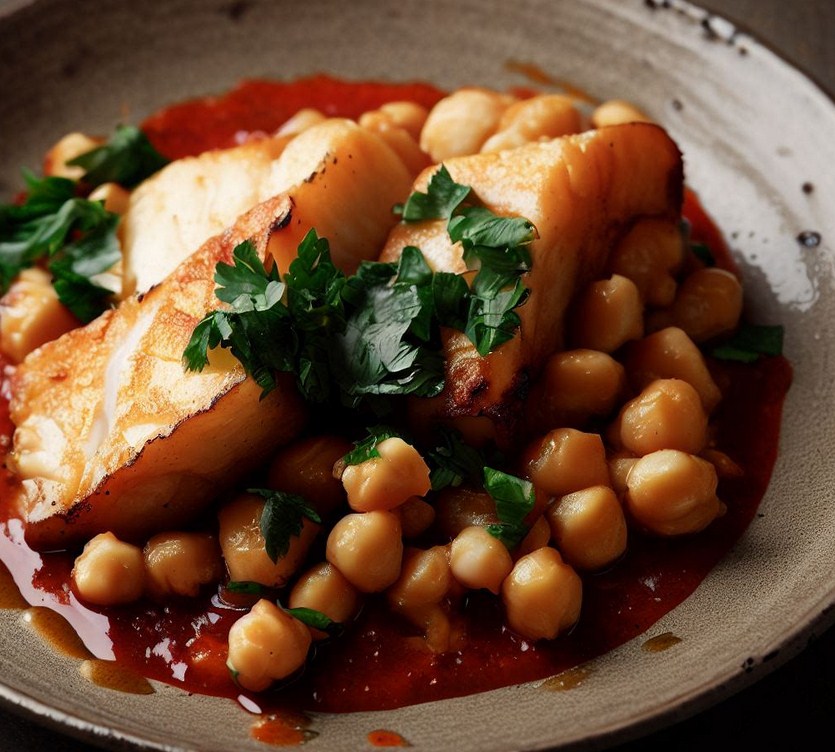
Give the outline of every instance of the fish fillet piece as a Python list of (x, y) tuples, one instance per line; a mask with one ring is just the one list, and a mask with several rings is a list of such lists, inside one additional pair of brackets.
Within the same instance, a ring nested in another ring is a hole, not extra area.
[[(395, 219), (390, 208), (407, 193), (415, 175), (382, 137), (346, 119), (332, 118), (309, 128), (298, 135), (262, 139), (229, 149), (216, 150), (172, 162), (134, 190), (120, 228), (124, 259), (124, 295), (146, 291), (163, 279), (205, 241), (232, 224), (242, 213), (268, 198), (293, 190), (297, 226), (328, 225), (334, 263), (352, 272), (360, 260), (375, 257)], [(276, 250), (282, 272), (296, 253), (292, 237), (284, 251)], [(348, 191), (369, 198), (362, 207), (338, 199)]]
[(207, 311), (218, 307), (213, 274), (217, 261), (231, 262), (233, 248), (250, 237), (264, 257), (270, 236), (292, 221), (292, 200), (285, 195), (258, 205), (223, 234), (209, 240), (171, 275), (145, 295), (129, 299), (86, 326), (70, 332), (30, 354), (12, 377), (11, 415), (16, 427), (11, 460), (20, 479), (20, 500), (29, 544), (40, 549), (66, 548), (106, 529), (125, 539), (141, 540), (152, 532), (185, 523), (222, 491), (300, 431), (306, 419), (305, 408), (291, 380), (284, 380), (262, 401), (259, 388), (227, 351), (213, 351), (211, 364), (201, 373), (184, 373), (181, 356), (194, 328)]
[[(455, 181), (472, 187), (475, 198), (501, 216), (524, 216), (534, 223), (540, 236), (531, 244), (532, 270), (523, 279), (532, 294), (518, 312), (522, 320), (519, 335), (486, 357), (481, 357), (463, 333), (445, 331), (446, 385), (444, 393), (417, 408), (427, 417), (444, 418), (488, 416), (506, 439), (516, 432), (519, 403), (529, 378), (537, 373), (549, 355), (563, 347), (565, 313), (575, 294), (604, 272), (610, 250), (635, 222), (647, 217), (679, 219), (683, 192), (683, 172), (680, 151), (664, 130), (652, 124), (631, 124), (600, 129), (504, 151), (449, 159), (444, 163)], [(392, 230), (380, 258), (386, 262), (396, 259), (406, 244), (421, 247), (433, 269), (464, 272), (460, 246), (450, 243), (444, 221), (428, 221), (414, 224), (400, 224)], [(414, 189), (424, 191), (434, 168), (420, 174)]]

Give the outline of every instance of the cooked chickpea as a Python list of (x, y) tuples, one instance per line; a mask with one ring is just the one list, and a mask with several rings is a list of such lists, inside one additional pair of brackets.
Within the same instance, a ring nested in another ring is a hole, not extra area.
[(79, 166), (69, 166), (68, 162), (100, 146), (102, 141), (78, 132), (73, 132), (64, 136), (47, 152), (44, 162), (44, 176), (62, 177), (74, 180), (80, 179), (84, 175), (85, 169)]
[(295, 442), (281, 449), (274, 457), (268, 468), (268, 487), (300, 495), (324, 518), (328, 516), (346, 501), (344, 489), (339, 480), (333, 477), (333, 465), (352, 449), (352, 445), (347, 440), (335, 435), (322, 435)]
[(663, 536), (673, 536), (699, 532), (724, 512), (724, 506), (716, 496), (717, 476), (714, 466), (709, 462), (681, 451), (668, 449), (648, 454), (637, 461), (628, 476), (626, 500), (627, 508), (636, 521), (648, 530)]
[(488, 138), (480, 148), (483, 153), (515, 148), (530, 142), (578, 133), (582, 130), (581, 117), (571, 98), (563, 95), (552, 94), (536, 96), (513, 103), (504, 111), (498, 124), (497, 132)]
[(420, 498), (415, 496), (408, 499), (401, 505), (392, 510), (400, 519), (403, 537), (407, 539), (417, 537), (430, 528), (434, 521), (436, 514), (435, 509), (432, 505)]
[(615, 99), (607, 101), (596, 107), (591, 116), (592, 123), (595, 128), (637, 122), (654, 122), (633, 104), (624, 100)]
[(672, 324), (684, 330), (694, 342), (701, 343), (732, 332), (737, 328), (742, 311), (743, 301), (742, 287), (736, 276), (725, 270), (717, 268), (704, 268), (692, 272), (680, 285), (671, 309)]
[(297, 112), (281, 125), (274, 134), (277, 136), (294, 136), (313, 126), (323, 122), (326, 118), (324, 114), (313, 108), (303, 108)]
[(549, 544), (551, 537), (551, 530), (548, 521), (544, 514), (540, 514), (531, 526), (527, 534), (514, 552), (514, 558), (517, 559)]
[(263, 599), (258, 601), (248, 613), (237, 620), (229, 630), (227, 664), (241, 687), (254, 692), (265, 691), (274, 681), (287, 678), (304, 665), (312, 640), (309, 630), (304, 624), (270, 601)]
[(580, 425), (592, 417), (605, 416), (611, 413), (625, 388), (626, 378), (623, 366), (606, 353), (588, 349), (578, 349), (558, 353), (549, 358), (542, 376), (532, 389), (529, 404), (536, 425), (543, 425), (550, 429), (558, 425)]
[(643, 305), (637, 286), (629, 278), (616, 274), (607, 280), (600, 280), (591, 284), (580, 297), (574, 310), (571, 323), (571, 339), (577, 347), (609, 352), (615, 351), (628, 341), (642, 337), (644, 332)]
[(655, 380), (661, 378), (672, 378), (684, 380), (696, 389), (708, 415), (714, 409), (721, 399), (721, 392), (710, 374), (702, 354), (696, 345), (682, 329), (675, 327), (670, 327), (654, 333), (635, 343), (630, 344), (625, 360), (627, 376), (634, 388), (642, 389)]
[(552, 504), (546, 514), (556, 546), (566, 562), (579, 569), (588, 570), (599, 570), (613, 563), (625, 552), (627, 541), (627, 526), (622, 507), (614, 491), (609, 486), (595, 486), (563, 496)]
[(30, 352), (76, 327), (80, 323), (60, 301), (51, 282), (51, 275), (42, 269), (34, 267), (22, 271), (0, 301), (0, 348), (15, 363), (21, 362)]
[(260, 528), (260, 521), (265, 502), (262, 497), (254, 494), (242, 494), (219, 509), (219, 542), (231, 579), (237, 581), (249, 581), (272, 587), (283, 587), (295, 573), (303, 561), (321, 527), (304, 516), (300, 535), (290, 537), (288, 552), (273, 562), (266, 550), (266, 543)]
[(108, 182), (97, 186), (89, 195), (89, 200), (94, 201), (102, 201), (106, 210), (110, 212), (122, 215), (128, 210), (130, 199), (130, 192), (115, 182)]
[(440, 100), (430, 111), (421, 132), (420, 146), (436, 164), (452, 157), (478, 153), (482, 145), (496, 130), (502, 114), (516, 100), (511, 96), (479, 88), (463, 88)]
[(579, 618), (582, 601), (582, 582), (573, 568), (564, 562), (556, 548), (543, 547), (519, 559), (502, 585), (501, 593), (509, 626), (521, 635), (531, 640), (552, 639), (575, 624)]
[[(333, 621), (341, 624), (350, 621), (358, 612), (360, 604), (360, 595), (356, 589), (335, 566), (327, 562), (323, 562), (307, 570), (297, 581), (290, 593), (288, 601), (289, 608), (308, 608), (321, 612)], [(311, 628), (311, 633), (314, 639), (322, 639), (327, 636), (324, 632)]]
[(428, 492), (431, 486), (429, 478), (429, 468), (417, 450), (411, 445), (397, 437), (391, 437), (379, 443), (376, 448), (380, 456), (369, 459), (359, 464), (346, 466), (342, 475), (342, 483), (347, 494), (349, 505), (356, 511), (366, 511), (389, 510), (398, 506), (412, 496), (422, 496)]
[(362, 114), (358, 121), (360, 126), (380, 136), (402, 160), (411, 173), (416, 174), (425, 168), (431, 165), (431, 161), (424, 151), (422, 151), (415, 137), (406, 129), (396, 124), (392, 118), (380, 110), (376, 110)]
[(379, 111), (389, 118), (393, 123), (407, 131), (414, 139), (419, 140), (421, 132), (428, 116), (428, 110), (421, 105), (414, 102), (404, 101), (387, 102), (380, 106)]
[(378, 592), (384, 590), (395, 582), (400, 574), (403, 552), (402, 533), (399, 518), (390, 511), (373, 511), (364, 513), (349, 514), (338, 521), (331, 531), (327, 541), (326, 558), (361, 592)]
[(625, 493), (627, 488), (626, 481), (628, 475), (638, 458), (625, 450), (621, 450), (610, 455), (607, 460), (609, 469), (610, 481), (610, 485), (617, 495), (621, 495)]
[(648, 306), (657, 307), (669, 306), (673, 302), (677, 287), (675, 275), (682, 266), (685, 256), (685, 244), (678, 224), (670, 220), (648, 219), (636, 223), (614, 249), (609, 259), (609, 268), (611, 272), (627, 277), (635, 283), (643, 300)]
[(417, 549), (409, 549), (404, 553), (403, 562), (399, 578), (387, 591), (386, 595), (390, 603), (400, 611), (408, 611), (414, 608), (439, 603), (448, 593), (452, 584), (452, 575), (450, 565), (448, 548), (444, 546), (435, 546), (427, 550)]
[(146, 588), (153, 597), (160, 598), (173, 595), (195, 597), (203, 585), (220, 580), (223, 572), (223, 565), (216, 537), (208, 533), (190, 532), (168, 532), (153, 536), (145, 545), (143, 554), (147, 576)]
[(598, 434), (582, 432), (574, 429), (562, 428), (553, 430), (529, 449), (527, 456), (527, 468), (530, 479), (539, 490), (551, 496), (560, 496), (591, 486), (608, 484), (609, 478), (603, 441)]
[(119, 540), (110, 531), (96, 535), (86, 544), (81, 554), (76, 558), (71, 576), (77, 593), (81, 599), (92, 604), (104, 606), (118, 605), (133, 602), (141, 597), (145, 584), (145, 569), (141, 548)]
[(435, 503), (436, 515), (436, 527), (442, 535), (450, 540), (454, 539), (461, 531), (470, 526), (483, 526), (499, 523), (495, 502), (486, 491), (472, 489), (464, 487), (448, 487), (441, 491)]
[(461, 531), (451, 544), (450, 551), (450, 567), (452, 574), (459, 583), (472, 590), (485, 589), (497, 594), (503, 581), (513, 567), (513, 561), (506, 546), (483, 527), (471, 526)]
[(623, 407), (616, 424), (619, 429), (617, 438), (623, 447), (636, 455), (642, 456), (663, 449), (676, 449), (696, 455), (703, 450), (707, 442), (707, 417), (698, 393), (688, 382), (678, 379), (660, 379), (651, 383), (636, 397)]

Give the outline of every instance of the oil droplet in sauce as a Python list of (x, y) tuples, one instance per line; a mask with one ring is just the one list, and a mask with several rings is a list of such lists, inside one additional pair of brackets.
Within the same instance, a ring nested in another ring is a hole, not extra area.
[(647, 652), (661, 652), (669, 649), (682, 641), (682, 640), (671, 632), (666, 632), (646, 640), (642, 645), (642, 649)]
[(551, 691), (566, 691), (575, 688), (584, 682), (586, 678), (590, 675), (591, 669), (585, 666), (580, 666), (564, 671), (543, 681), (540, 687)]
[(8, 569), (4, 564), (0, 563), (0, 609), (11, 610), (27, 608), (28, 604), (21, 594)]
[(108, 661), (97, 659), (90, 659), (82, 662), (79, 668), (81, 675), (92, 683), (105, 688), (131, 694), (153, 694), (155, 690), (147, 679), (136, 673), (113, 661)]
[(250, 733), (251, 737), (260, 742), (277, 746), (298, 746), (317, 737), (319, 733), (309, 728), (311, 721), (308, 717), (300, 713), (282, 712), (263, 717), (253, 724)]
[(41, 638), (56, 651), (67, 656), (83, 660), (92, 658), (90, 651), (86, 648), (78, 634), (64, 617), (51, 609), (44, 607), (30, 607), (25, 610), (22, 617), (23, 621), (38, 633)]
[(375, 747), (408, 747), (413, 746), (403, 736), (396, 732), (385, 729), (378, 729), (368, 733), (367, 737), (370, 744)]

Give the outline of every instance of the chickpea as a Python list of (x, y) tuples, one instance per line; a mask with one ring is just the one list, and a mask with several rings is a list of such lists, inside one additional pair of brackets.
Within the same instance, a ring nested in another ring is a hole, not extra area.
[(716, 496), (717, 474), (713, 465), (702, 459), (678, 450), (666, 449), (642, 457), (635, 464), (628, 476), (626, 500), (627, 508), (636, 521), (651, 532), (664, 536), (683, 535), (700, 531), (724, 512), (724, 506)]
[(540, 491), (552, 496), (560, 496), (591, 486), (608, 484), (609, 478), (603, 442), (599, 434), (585, 433), (574, 429), (562, 428), (553, 430), (530, 448), (527, 455), (527, 471), (532, 482)]
[(110, 531), (96, 535), (86, 544), (81, 554), (76, 558), (71, 575), (76, 591), (81, 599), (95, 605), (108, 606), (129, 603), (139, 599), (142, 595), (145, 584), (145, 571), (142, 552), (139, 547), (119, 540)]
[(414, 102), (406, 101), (396, 101), (385, 103), (379, 107), (379, 111), (389, 117), (393, 123), (407, 131), (414, 139), (419, 140), (421, 132), (428, 116), (428, 110), (421, 105)]
[(480, 88), (463, 88), (442, 99), (430, 110), (420, 135), (420, 146), (436, 164), (452, 157), (478, 153), (482, 145), (496, 130), (503, 112), (515, 101), (513, 97)]
[(324, 518), (329, 516), (346, 501), (344, 490), (339, 480), (333, 477), (333, 465), (352, 449), (352, 445), (347, 440), (335, 435), (321, 435), (295, 442), (281, 449), (274, 457), (268, 468), (268, 487), (300, 495)]
[(342, 483), (347, 493), (349, 505), (356, 511), (366, 511), (389, 510), (398, 506), (412, 496), (422, 496), (430, 490), (429, 469), (422, 457), (414, 447), (397, 437), (391, 437), (380, 442), (376, 447), (379, 457), (374, 457), (359, 464), (346, 466), (342, 475)]
[(698, 393), (688, 382), (678, 379), (660, 379), (651, 383), (635, 398), (626, 404), (621, 411), (617, 424), (619, 431), (618, 439), (622, 446), (636, 455), (642, 456), (663, 449), (676, 449), (693, 454), (701, 452), (707, 444), (707, 417)]
[(481, 153), (492, 152), (519, 147), (527, 143), (545, 139), (551, 139), (570, 134), (579, 133), (582, 129), (581, 116), (570, 97), (555, 94), (536, 96), (513, 103), (504, 111), (499, 122), (497, 132), (486, 140), (481, 148)]
[(637, 122), (654, 122), (633, 104), (624, 100), (615, 99), (604, 102), (593, 111), (591, 118), (592, 123), (595, 128)]
[(564, 562), (556, 548), (543, 547), (519, 559), (502, 585), (501, 593), (509, 626), (521, 635), (531, 640), (552, 639), (575, 624), (579, 618), (582, 601), (582, 582), (574, 570)]
[(62, 177), (74, 180), (80, 179), (84, 175), (85, 169), (79, 166), (69, 166), (68, 162), (100, 146), (103, 141), (78, 132), (73, 132), (64, 136), (47, 152), (44, 162), (44, 176)]
[[(328, 562), (322, 562), (309, 569), (298, 580), (291, 590), (288, 602), (289, 608), (310, 608), (322, 613), (333, 621), (341, 624), (350, 621), (358, 612), (360, 604), (359, 593), (337, 568)], [(317, 640), (324, 639), (327, 634), (311, 627), (311, 636)]]
[(403, 562), (399, 578), (387, 591), (387, 597), (392, 606), (403, 613), (419, 607), (439, 603), (448, 593), (453, 583), (447, 546), (436, 546), (427, 550), (409, 549), (404, 553)]
[(721, 394), (708, 369), (703, 356), (695, 344), (684, 331), (676, 327), (670, 327), (654, 333), (635, 343), (631, 343), (625, 356), (625, 365), (628, 378), (635, 389), (642, 389), (655, 380), (661, 378), (674, 378), (684, 380), (697, 390), (706, 412), (710, 414), (720, 401)]
[(571, 336), (575, 346), (612, 353), (628, 341), (642, 337), (644, 332), (643, 305), (637, 285), (626, 277), (616, 274), (608, 280), (602, 280), (592, 283), (585, 291), (578, 301), (573, 313), (571, 325)]
[(434, 507), (422, 499), (416, 496), (408, 499), (401, 505), (392, 510), (400, 519), (403, 537), (407, 539), (417, 537), (430, 528), (435, 519), (436, 513)]
[(627, 539), (627, 526), (622, 507), (614, 491), (609, 486), (596, 486), (566, 495), (555, 501), (546, 513), (554, 540), (565, 561), (579, 569), (595, 571), (602, 569), (620, 558), (626, 549)]
[(680, 286), (671, 309), (672, 323), (685, 331), (694, 342), (701, 343), (732, 332), (737, 328), (742, 311), (743, 297), (742, 287), (736, 276), (725, 270), (717, 268), (706, 268), (696, 270), (687, 277)]
[(607, 415), (611, 413), (625, 388), (626, 378), (623, 366), (606, 353), (588, 349), (578, 349), (558, 353), (549, 358), (542, 375), (531, 391), (530, 403), (536, 423), (551, 428), (557, 425), (581, 425), (591, 417)]
[(548, 522), (544, 514), (540, 514), (530, 528), (528, 533), (519, 545), (518, 549), (514, 553), (514, 559), (517, 559), (540, 548), (547, 546), (551, 538), (551, 530)]
[(360, 126), (380, 136), (399, 157), (412, 174), (417, 174), (423, 169), (431, 165), (431, 161), (421, 149), (416, 139), (405, 129), (396, 124), (393, 119), (380, 110), (365, 113), (357, 120)]
[(403, 552), (400, 521), (396, 514), (388, 511), (373, 511), (364, 513), (348, 514), (337, 522), (328, 537), (325, 557), (359, 590), (366, 593), (383, 591), (394, 583), (400, 575)]
[(302, 108), (281, 125), (275, 132), (274, 136), (292, 136), (297, 135), (305, 130), (326, 120), (325, 115), (313, 108)]
[(461, 584), (473, 590), (485, 589), (497, 595), (503, 581), (513, 567), (513, 561), (505, 545), (483, 527), (471, 526), (461, 531), (451, 544), (450, 551), (450, 568), (455, 579)]
[(486, 491), (472, 489), (464, 487), (448, 487), (441, 491), (435, 504), (436, 514), (436, 526), (441, 534), (450, 540), (454, 539), (461, 531), (470, 526), (483, 526), (499, 523), (495, 502)]
[(312, 641), (310, 633), (305, 625), (272, 602), (264, 599), (258, 601), (248, 613), (237, 620), (229, 630), (227, 665), (234, 674), (238, 684), (245, 689), (255, 692), (266, 690), (274, 681), (283, 679), (291, 675), (304, 665)]
[(609, 259), (609, 269), (613, 273), (625, 276), (635, 283), (644, 302), (651, 307), (666, 307), (673, 302), (677, 287), (675, 275), (683, 264), (685, 256), (685, 244), (678, 224), (670, 220), (646, 219), (635, 224), (614, 249)]
[(216, 537), (208, 533), (188, 532), (168, 532), (153, 536), (145, 545), (143, 554), (147, 576), (147, 590), (153, 597), (160, 598), (173, 595), (196, 597), (201, 586), (213, 582), (219, 581), (223, 573), (223, 566)]
[(274, 563), (266, 551), (266, 543), (260, 529), (260, 520), (266, 501), (256, 494), (242, 494), (221, 508), (218, 514), (219, 524), (219, 541), (231, 580), (256, 582), (269, 587), (284, 587), (302, 563), (320, 529), (320, 525), (306, 518), (302, 518), (302, 529), (300, 535), (290, 537), (288, 552)]
[(81, 324), (59, 300), (51, 281), (51, 275), (42, 269), (34, 267), (23, 270), (0, 301), (0, 348), (15, 363), (21, 362), (30, 352)]
[(89, 200), (94, 201), (102, 201), (106, 210), (123, 216), (129, 208), (130, 196), (130, 192), (115, 182), (108, 182), (97, 186), (89, 195)]
[(608, 462), (610, 481), (610, 485), (617, 495), (623, 495), (627, 489), (626, 480), (628, 475), (638, 458), (634, 456), (630, 453), (623, 450), (609, 455)]

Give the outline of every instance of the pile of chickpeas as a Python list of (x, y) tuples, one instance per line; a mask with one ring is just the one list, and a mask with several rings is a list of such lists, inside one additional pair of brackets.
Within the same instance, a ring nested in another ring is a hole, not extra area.
[[(582, 574), (610, 568), (624, 555), (631, 532), (672, 537), (698, 533), (725, 511), (716, 493), (718, 478), (741, 472), (732, 460), (713, 444), (709, 421), (722, 396), (699, 347), (735, 331), (742, 309), (742, 288), (734, 273), (701, 264), (689, 251), (678, 224), (653, 218), (637, 223), (612, 251), (606, 275), (579, 293), (566, 321), (567, 348), (548, 359), (527, 400), (530, 442), (508, 470), (533, 482), (536, 504), (526, 520), (529, 532), (513, 551), (485, 529), (497, 520), (495, 501), (482, 489), (462, 485), (431, 493), (428, 466), (416, 447), (399, 438), (387, 438), (377, 445), (378, 456), (348, 467), (342, 460), (352, 445), (339, 435), (308, 437), (278, 452), (267, 470), (268, 487), (301, 495), (319, 512), (323, 525), (306, 520), (284, 556), (272, 562), (259, 527), (264, 498), (244, 492), (222, 505), (210, 532), (163, 532), (139, 548), (107, 533), (93, 537), (75, 563), (72, 582), (81, 600), (100, 605), (127, 603), (145, 595), (159, 599), (196, 596), (202, 587), (231, 581), (256, 583), (276, 591), (285, 607), (315, 609), (339, 624), (351, 622), (369, 596), (383, 597), (393, 611), (421, 630), (430, 649), (440, 652), (459, 648), (467, 638), (453, 625), (456, 609), (468, 591), (487, 590), (501, 599), (509, 627), (529, 640), (553, 639), (576, 624), (582, 607)], [(440, 101), (430, 113), (411, 103), (395, 103), (363, 116), (359, 122), (388, 134), (407, 152), (417, 147), (434, 162), (480, 151), (495, 151), (592, 127), (647, 119), (627, 102), (607, 102), (586, 116), (571, 98), (552, 94), (523, 100), (481, 89), (464, 89)], [(228, 663), (241, 687), (257, 692), (294, 674), (305, 662), (312, 642), (328, 636), (302, 623), (271, 599), (261, 598), (235, 622), (228, 637)], [(319, 120), (317, 113), (306, 110), (286, 127), (299, 130)], [(315, 541), (325, 534), (324, 561), (308, 562)]]

